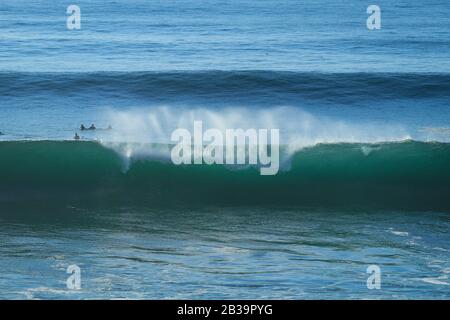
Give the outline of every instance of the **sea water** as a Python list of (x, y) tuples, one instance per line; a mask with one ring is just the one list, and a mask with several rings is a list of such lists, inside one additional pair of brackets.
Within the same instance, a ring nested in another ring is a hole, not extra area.
[[(0, 247), (0, 297), (9, 299), (168, 298), (236, 299), (247, 298), (312, 299), (449, 298), (450, 202), (450, 23), (446, 1), (378, 1), (382, 21), (380, 30), (367, 30), (367, 3), (363, 1), (96, 1), (76, 1), (81, 10), (81, 30), (67, 30), (67, 1), (1, 1), (0, 6)], [(196, 120), (203, 121), (205, 128), (280, 129), (281, 171), (272, 177), (261, 177), (255, 167), (231, 168), (220, 166), (174, 166), (167, 156), (172, 131), (190, 126)], [(81, 290), (68, 287), (67, 268), (73, 264), (81, 269)], [(381, 269), (380, 289), (369, 289), (367, 267), (375, 265)], [(78, 127), (94, 123), (99, 130), (81, 132)], [(70, 141), (77, 132), (82, 141)]]

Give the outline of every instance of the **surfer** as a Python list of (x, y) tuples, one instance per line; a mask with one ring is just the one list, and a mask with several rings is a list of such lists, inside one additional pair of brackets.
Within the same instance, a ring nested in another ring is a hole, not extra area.
[(89, 126), (89, 130), (96, 130), (96, 128), (94, 124), (91, 124), (90, 128)]
[(86, 130), (86, 126), (85, 128), (84, 124), (81, 124), (80, 129), (82, 131)]
[(76, 133), (75, 132), (74, 140), (80, 140), (80, 138), (78, 134)]

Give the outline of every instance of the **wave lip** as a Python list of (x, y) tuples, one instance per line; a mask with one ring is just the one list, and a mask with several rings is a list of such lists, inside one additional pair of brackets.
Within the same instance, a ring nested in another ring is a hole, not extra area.
[(249, 166), (234, 170), (222, 165), (186, 165), (176, 166), (157, 157), (148, 156), (129, 159), (129, 169), (124, 171), (123, 157), (114, 151), (94, 142), (45, 141), (13, 142), (0, 142), (0, 205), (14, 205), (25, 200), (50, 204), (72, 204), (109, 206), (123, 204), (148, 206), (189, 205), (257, 205), (325, 207), (353, 206), (367, 209), (372, 208), (424, 210), (450, 210), (450, 143), (430, 143), (410, 141), (373, 144), (350, 143), (322, 144), (300, 150), (287, 159), (285, 168), (274, 176), (261, 176), (256, 168)]

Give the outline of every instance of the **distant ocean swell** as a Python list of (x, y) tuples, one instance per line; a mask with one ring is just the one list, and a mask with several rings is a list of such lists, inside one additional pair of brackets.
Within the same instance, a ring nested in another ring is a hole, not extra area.
[(193, 71), (191, 72), (108, 72), (84, 73), (34, 73), (0, 72), (0, 96), (5, 98), (50, 94), (62, 96), (77, 94), (89, 95), (94, 92), (100, 95), (115, 97), (133, 97), (160, 100), (184, 97), (207, 97), (211, 98), (226, 97), (231, 101), (240, 97), (252, 98), (256, 102), (279, 101), (284, 102), (298, 99), (319, 100), (348, 103), (360, 99), (374, 99), (417, 98), (435, 97), (444, 98), (450, 97), (450, 74), (395, 73), (333, 73), (254, 71)]
[(283, 169), (275, 176), (261, 176), (256, 168), (247, 167), (237, 170), (220, 165), (188, 165), (176, 166), (169, 162), (150, 156), (127, 160), (114, 151), (95, 142), (43, 141), (5, 141), (0, 143), (0, 203), (3, 207), (20, 205), (33, 206), (35, 202), (47, 205), (96, 205), (106, 207), (116, 205), (166, 206), (177, 205), (252, 205), (324, 207), (349, 207), (421, 210), (450, 210), (450, 144), (445, 143), (408, 141), (373, 144), (347, 143), (321, 144), (298, 151), (288, 159), (283, 159)]

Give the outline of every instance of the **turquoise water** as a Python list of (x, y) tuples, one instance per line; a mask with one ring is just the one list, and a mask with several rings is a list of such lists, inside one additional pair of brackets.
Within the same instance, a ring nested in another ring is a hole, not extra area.
[[(366, 29), (367, 3), (363, 1), (98, 1), (77, 1), (81, 9), (81, 30), (66, 30), (66, 9), (71, 1), (1, 1), (0, 15), (0, 299), (176, 298), (229, 299), (259, 298), (296, 299), (449, 299), (450, 163), (450, 25), (448, 4), (443, 1), (378, 1), (382, 11), (382, 30), (370, 31)], [(202, 120), (205, 127), (279, 129), (282, 148), (280, 172), (276, 176), (262, 177), (254, 167), (192, 166), (175, 167), (168, 158), (170, 135), (178, 127), (191, 128), (193, 120)], [(81, 290), (66, 288), (67, 266), (75, 264), (81, 268)], [(381, 267), (381, 289), (369, 290), (366, 285), (368, 265)], [(80, 124), (97, 126), (97, 131), (79, 131)], [(82, 141), (70, 141), (77, 132)]]

